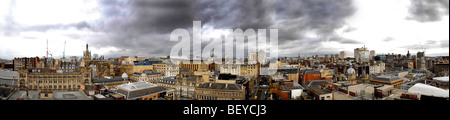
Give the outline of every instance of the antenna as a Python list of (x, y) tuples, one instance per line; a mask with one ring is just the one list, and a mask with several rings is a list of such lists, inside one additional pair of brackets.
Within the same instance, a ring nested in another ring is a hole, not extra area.
[(64, 45), (63, 58), (63, 62), (65, 62), (65, 53), (66, 41), (65, 41)]
[(48, 50), (48, 38), (47, 40), (47, 51), (46, 58), (48, 58), (48, 53), (49, 55)]

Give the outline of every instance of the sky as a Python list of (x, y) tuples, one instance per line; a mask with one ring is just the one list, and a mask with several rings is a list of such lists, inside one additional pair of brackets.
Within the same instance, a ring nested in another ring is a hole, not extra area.
[[(171, 48), (179, 42), (169, 40), (171, 32), (178, 28), (187, 29), (192, 33), (193, 21), (202, 21), (202, 31), (209, 29), (278, 29), (278, 55), (287, 57), (332, 54), (337, 54), (341, 51), (345, 51), (348, 56), (353, 56), (353, 49), (365, 46), (370, 50), (375, 50), (377, 54), (393, 53), (398, 54), (406, 54), (408, 50), (414, 55), (419, 51), (425, 50), (427, 56), (449, 56), (449, 0), (279, 0), (225, 0), (95, 0), (0, 0), (0, 58), (9, 59), (16, 57), (23, 57), (46, 56), (47, 50), (47, 39), (49, 53), (55, 58), (62, 58), (64, 49), (66, 56), (81, 56), (87, 44), (89, 44), (89, 50), (94, 54), (103, 55), (107, 58), (125, 56), (136, 56), (157, 57), (169, 55)], [(211, 42), (206, 40), (202, 42), (202, 48)]]

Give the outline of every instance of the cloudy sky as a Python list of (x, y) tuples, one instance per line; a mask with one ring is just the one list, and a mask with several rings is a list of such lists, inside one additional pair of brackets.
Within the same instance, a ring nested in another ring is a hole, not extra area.
[[(0, 0), (0, 58), (9, 59), (20, 57), (46, 56), (47, 39), (49, 43), (49, 51), (56, 57), (62, 57), (64, 49), (64, 42), (66, 42), (66, 56), (81, 56), (87, 43), (92, 52), (108, 57), (129, 56), (168, 56), (171, 49), (177, 42), (169, 40), (170, 34), (174, 29), (181, 28), (191, 30), (193, 21), (201, 21), (204, 29), (279, 29), (279, 56), (310, 56), (314, 54), (337, 54), (341, 51), (346, 51), (348, 56), (352, 56), (354, 48), (365, 46), (379, 54), (391, 53), (404, 54), (409, 50), (414, 54), (418, 51), (422, 51), (421, 43), (427, 55), (449, 55), (449, 0), (283, 0), (277, 1), (271, 0), (161, 0), (23, 0)], [(205, 40), (203, 44), (209, 44)]]

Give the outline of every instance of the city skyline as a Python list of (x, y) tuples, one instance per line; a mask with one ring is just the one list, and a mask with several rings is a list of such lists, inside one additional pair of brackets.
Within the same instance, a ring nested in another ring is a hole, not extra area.
[[(409, 50), (413, 55), (424, 48), (427, 56), (447, 56), (449, 47), (448, 30), (448, 1), (444, 0), (414, 1), (397, 0), (365, 1), (348, 0), (334, 1), (314, 1), (310, 0), (290, 1), (225, 1), (220, 2), (204, 1), (160, 1), (122, 0), (113, 1), (109, 0), (89, 1), (56, 1), (49, 0), (37, 1), (9, 0), (1, 1), (0, 14), (0, 59), (12, 59), (16, 57), (25, 57), (46, 56), (46, 41), (49, 41), (49, 50), (56, 59), (62, 57), (65, 42), (67, 42), (65, 56), (80, 56), (86, 44), (90, 45), (91, 53), (102, 55), (106, 57), (135, 56), (169, 56), (170, 48), (178, 42), (169, 41), (170, 32), (176, 28), (192, 29), (192, 21), (199, 20), (203, 23), (203, 31), (209, 29), (279, 29), (279, 57), (310, 56), (314, 55), (337, 54), (341, 51), (345, 51), (347, 56), (353, 56), (353, 49), (365, 46), (370, 50), (375, 50), (377, 54), (395, 53), (404, 55)], [(202, 48), (209, 42), (203, 41)]]

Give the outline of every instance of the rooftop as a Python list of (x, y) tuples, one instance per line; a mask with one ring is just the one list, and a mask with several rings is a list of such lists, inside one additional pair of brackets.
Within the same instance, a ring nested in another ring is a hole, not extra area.
[(298, 89), (305, 89), (301, 86), (299, 86), (287, 87), (287, 85), (281, 85), (281, 90), (284, 91), (288, 91)]
[(43, 92), (40, 90), (31, 90), (33, 91), (28, 91), (28, 98), (27, 96), (27, 92), (25, 91), (17, 91), (7, 100), (16, 100), (20, 98), (27, 100), (93, 100), (93, 98), (88, 96), (82, 91), (54, 91), (52, 92), (53, 94), (52, 98), (45, 98), (47, 99), (40, 98), (39, 93)]
[(448, 98), (449, 96), (449, 91), (448, 89), (446, 90), (432, 86), (420, 83), (418, 83), (416, 84), (410, 88), (409, 87), (408, 92), (421, 94), (424, 95), (428, 95), (432, 96), (443, 97)]
[(3, 69), (0, 69), (0, 79), (13, 79), (13, 78), (17, 79), (18, 75), (18, 72), (16, 71), (7, 70)]
[(151, 88), (153, 87), (157, 87), (157, 85), (146, 82), (134, 82), (132, 83), (128, 83), (117, 86), (120, 90), (121, 89), (128, 91), (134, 91), (138, 90)]
[(118, 76), (114, 76), (114, 77), (109, 79), (107, 78), (94, 78), (93, 81), (95, 83), (103, 83), (116, 82), (120, 82), (125, 80), (123, 78)]
[(205, 89), (219, 90), (230, 91), (240, 91), (242, 90), (240, 86), (238, 84), (230, 83), (210, 83), (209, 82), (201, 84), (196, 88)]
[(390, 85), (384, 85), (384, 86), (376, 88), (376, 89), (380, 90), (384, 90), (389, 89), (394, 87)]
[(313, 81), (308, 81), (304, 84), (309, 87), (316, 86), (321, 86), (323, 83), (326, 87), (326, 85), (330, 85), (333, 84), (325, 80), (317, 80)]
[(146, 82), (135, 82), (133, 83), (128, 83), (117, 86), (119, 88), (118, 93), (125, 96), (126, 98), (126, 99), (130, 100), (137, 99), (143, 96), (160, 93), (168, 91), (173, 91), (173, 89), (163, 88), (165, 87), (158, 86), (155, 84), (150, 83)]
[(312, 91), (315, 93), (320, 95), (323, 94), (327, 94), (332, 93), (332, 91), (325, 89), (323, 89), (319, 86), (313, 86), (308, 89)]
[(320, 74), (320, 71), (314, 70), (308, 70), (304, 72), (306, 73), (304, 74)]
[(449, 82), (449, 77), (448, 76), (446, 77), (434, 77), (433, 80), (436, 80), (445, 82)]
[(53, 99), (56, 100), (93, 100), (92, 97), (87, 96), (84, 92), (80, 91), (54, 91), (53, 94)]
[(377, 76), (373, 78), (374, 80), (389, 81), (393, 81), (401, 79), (400, 77), (394, 76)]
[(164, 78), (158, 81), (160, 83), (173, 84), (175, 84), (176, 80), (175, 81), (175, 77), (167, 77), (165, 78)]

